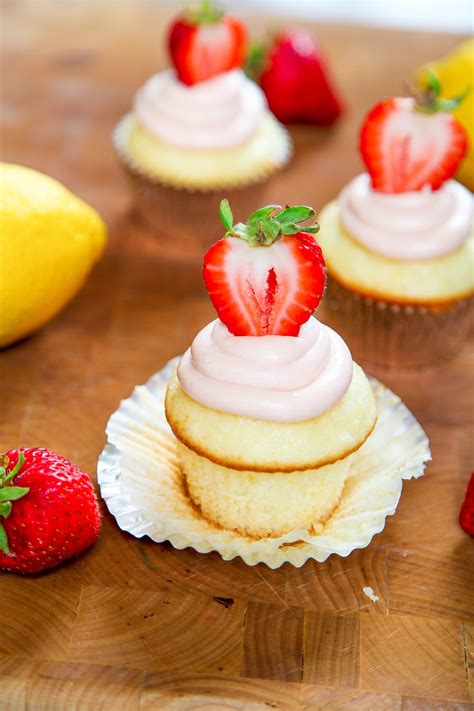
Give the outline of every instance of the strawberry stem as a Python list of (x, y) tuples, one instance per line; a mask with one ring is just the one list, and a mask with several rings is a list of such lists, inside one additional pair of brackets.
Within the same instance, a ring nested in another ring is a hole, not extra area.
[(300, 232), (315, 233), (319, 231), (319, 225), (316, 223), (300, 227), (297, 225), (316, 216), (313, 208), (301, 205), (283, 208), (279, 205), (269, 205), (259, 209), (252, 214), (246, 223), (238, 223), (233, 226), (233, 216), (228, 202), (225, 198), (220, 204), (220, 216), (226, 230), (225, 237), (233, 236), (244, 240), (251, 246), (259, 247), (264, 246), (270, 246), (277, 240), (286, 235), (292, 235)]
[[(16, 464), (10, 472), (8, 469), (9, 461), (7, 455), (1, 455), (0, 478), (0, 518), (6, 519), (10, 516), (13, 506), (12, 502), (22, 498), (31, 490), (27, 487), (20, 487), (7, 485), (19, 472), (24, 464), (25, 458), (23, 453), (19, 450)], [(9, 549), (7, 533), (2, 523), (0, 523), (0, 551), (11, 557), (13, 556)]]
[(264, 66), (268, 48), (266, 44), (262, 42), (255, 42), (250, 45), (244, 67), (244, 71), (247, 76), (254, 81), (258, 82)]
[(186, 10), (186, 20), (191, 24), (213, 24), (219, 22), (223, 15), (223, 11), (215, 7), (213, 0), (202, 0), (200, 4), (196, 7), (191, 7)]
[(436, 74), (432, 71), (428, 69), (425, 74), (426, 78), (426, 84), (425, 88), (420, 90), (411, 88), (409, 90), (416, 102), (416, 109), (421, 112), (426, 113), (434, 113), (442, 111), (447, 112), (457, 109), (470, 92), (471, 87), (467, 87), (463, 93), (457, 96), (446, 99), (440, 98), (442, 91), (442, 86)]

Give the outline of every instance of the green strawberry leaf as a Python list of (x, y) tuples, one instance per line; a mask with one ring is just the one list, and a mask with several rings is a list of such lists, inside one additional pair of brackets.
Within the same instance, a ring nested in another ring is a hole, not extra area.
[(24, 454), (20, 451), (18, 454), (17, 462), (14, 468), (8, 473), (8, 463), (6, 471), (2, 470), (0, 482), (0, 486), (4, 486), (7, 482), (14, 478), (21, 469), (25, 460)]
[(282, 230), (283, 234), (287, 235), (291, 235), (296, 234), (302, 230), (302, 228), (293, 223), (292, 223), (287, 224), (282, 226)]
[(263, 42), (252, 42), (249, 47), (246, 60), (243, 68), (246, 75), (255, 82), (258, 82), (259, 77), (262, 72), (264, 65), (268, 49), (267, 45)]
[(186, 12), (186, 18), (189, 23), (194, 24), (213, 24), (218, 22), (223, 16), (223, 11), (214, 6), (213, 0), (202, 0), (199, 6), (188, 8)]
[(468, 87), (463, 93), (455, 97), (447, 99), (438, 99), (434, 105), (436, 111), (444, 111), (448, 112), (457, 109), (471, 91), (471, 87)]
[(281, 209), (281, 205), (269, 205), (255, 211), (250, 217), (248, 221), (248, 226), (254, 225), (268, 217), (273, 211)]
[(248, 233), (248, 229), (246, 225), (242, 223), (238, 223), (232, 228), (232, 233), (240, 237), (245, 239), (247, 237)]
[(25, 487), (20, 487), (8, 486), (0, 489), (0, 502), (7, 501), (14, 501), (19, 499), (26, 495), (30, 490), (29, 488)]
[(440, 98), (442, 93), (442, 86), (436, 74), (428, 68), (425, 72), (424, 89), (408, 88), (410, 93), (415, 100), (416, 109), (421, 112), (431, 114), (438, 112), (449, 112), (457, 109), (471, 91), (470, 85), (460, 94), (454, 97), (446, 98)]
[(281, 228), (279, 223), (273, 220), (269, 220), (265, 225), (264, 231), (270, 242), (272, 244), (281, 232)]
[(426, 73), (427, 81), (426, 80), (427, 87), (437, 98), (441, 93), (442, 87), (439, 79), (437, 75), (430, 69), (426, 69)]
[(223, 223), (227, 231), (231, 232), (233, 227), (233, 215), (229, 203), (227, 199), (223, 199), (220, 203), (220, 216)]
[(12, 503), (9, 501), (5, 501), (0, 503), (0, 516), (4, 518), (8, 518), (12, 510)]
[(24, 496), (29, 492), (29, 488), (26, 486), (4, 486), (0, 491), (0, 502), (5, 501), (16, 501)]
[(5, 554), (8, 556), (13, 557), (13, 555), (10, 551), (9, 549), (7, 536), (4, 528), (2, 524), (0, 524), (0, 550)]
[[(8, 457), (2, 456), (2, 464), (0, 479), (0, 517), (7, 519), (12, 510), (12, 502), (21, 498), (27, 494), (30, 490), (28, 487), (8, 486), (5, 484), (15, 477), (22, 467), (25, 460), (23, 452), (18, 452), (17, 462), (14, 468), (10, 472), (8, 469)], [(12, 556), (9, 547), (7, 534), (3, 525), (0, 522), (0, 551), (9, 556)], [(6, 461), (5, 466), (3, 462)]]
[(16, 501), (29, 492), (29, 488), (26, 486), (4, 486), (0, 491), (0, 501)]
[(281, 228), (282, 233), (286, 235), (291, 235), (296, 234), (300, 232), (307, 233), (316, 233), (319, 231), (320, 227), (318, 223), (310, 225), (299, 226), (293, 223), (287, 225), (283, 225)]
[(287, 206), (283, 209), (278, 205), (267, 205), (255, 211), (250, 217), (247, 223), (238, 223), (232, 227), (233, 216), (228, 201), (224, 199), (220, 204), (220, 216), (227, 230), (225, 237), (234, 236), (246, 241), (249, 246), (256, 247), (268, 247), (285, 235), (295, 235), (300, 232), (316, 233), (320, 226), (316, 223), (299, 227), (298, 223), (304, 222), (315, 215), (313, 208), (306, 206)]
[(314, 217), (315, 211), (311, 207), (305, 206), (295, 206), (291, 207), (288, 207), (283, 210), (276, 217), (277, 221), (282, 225), (285, 225), (289, 223), (298, 223), (308, 219)]

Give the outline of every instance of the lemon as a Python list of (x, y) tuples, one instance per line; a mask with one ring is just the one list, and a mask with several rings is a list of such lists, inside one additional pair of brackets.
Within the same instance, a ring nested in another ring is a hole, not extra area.
[(442, 88), (442, 98), (451, 98), (462, 94), (470, 87), (469, 93), (453, 113), (464, 127), (468, 135), (469, 141), (468, 151), (460, 166), (456, 177), (468, 187), (474, 191), (474, 37), (455, 48), (453, 52), (438, 60), (432, 61), (420, 68), (417, 74), (417, 79), (420, 84), (424, 84), (425, 72), (427, 68), (433, 71), (439, 78)]
[(69, 191), (59, 182), (39, 172), (20, 165), (0, 163), (0, 347), (6, 346), (30, 334), (55, 316), (78, 291), (90, 270), (103, 251), (106, 240), (106, 227), (96, 211)]

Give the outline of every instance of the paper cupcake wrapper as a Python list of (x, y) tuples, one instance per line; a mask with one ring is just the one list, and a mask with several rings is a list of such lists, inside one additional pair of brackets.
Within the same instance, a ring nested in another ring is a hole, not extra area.
[(474, 297), (465, 298), (443, 307), (399, 304), (370, 297), (345, 288), (333, 276), (328, 279), (328, 290), (325, 302), (326, 306), (327, 322), (349, 342), (356, 359), (360, 358), (362, 362), (406, 368), (418, 368), (430, 366), (456, 355), (469, 334), (471, 328), (474, 311)]
[(228, 181), (218, 185), (214, 181), (208, 185), (195, 186), (159, 177), (148, 172), (130, 156), (127, 150), (127, 141), (132, 114), (128, 113), (120, 120), (113, 133), (113, 143), (116, 151), (125, 166), (133, 176), (159, 186), (180, 191), (184, 190), (191, 193), (220, 193), (224, 190), (240, 190), (264, 182), (288, 163), (293, 154), (293, 144), (290, 134), (282, 124), (279, 125), (285, 140), (281, 148), (272, 158), (272, 162), (255, 172), (251, 179)]
[(165, 418), (164, 401), (167, 386), (179, 359), (174, 358), (144, 385), (136, 387), (131, 396), (122, 402), (109, 421), (106, 430), (108, 441), (98, 461), (98, 479), (102, 496), (121, 529), (137, 537), (148, 536), (155, 542), (169, 541), (176, 549), (191, 547), (201, 553), (217, 551), (225, 561), (239, 556), (249, 565), (264, 563), (274, 570), (286, 562), (300, 568), (309, 558), (323, 563), (332, 553), (346, 557), (355, 549), (368, 546), (373, 536), (384, 529), (386, 516), (394, 513), (400, 497), (403, 479), (418, 478), (424, 473), (425, 463), (431, 459), (428, 439), (422, 428), (400, 399), (377, 380), (371, 379), (377, 404), (378, 420), (374, 432), (353, 457), (351, 468), (339, 505), (321, 533), (313, 536), (306, 530), (296, 530), (281, 537), (256, 540), (216, 527), (201, 517), (186, 495), (177, 457), (177, 442)]

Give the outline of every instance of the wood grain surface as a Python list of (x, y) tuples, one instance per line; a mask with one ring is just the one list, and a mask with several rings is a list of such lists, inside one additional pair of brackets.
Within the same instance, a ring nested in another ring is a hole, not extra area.
[[(406, 401), (430, 436), (434, 459), (423, 479), (405, 484), (399, 508), (370, 546), (344, 559), (332, 556), (325, 564), (307, 563), (302, 569), (247, 567), (241, 562), (135, 539), (121, 531), (103, 506), (103, 530), (93, 550), (53, 572), (30, 579), (0, 574), (0, 709), (113, 709), (201, 709), (392, 709), (410, 711), (472, 708), (474, 643), (474, 544), (457, 525), (458, 510), (473, 462), (473, 350), (468, 345), (449, 366), (418, 373), (374, 372)], [(97, 458), (103, 446), (106, 421), (123, 397), (187, 346), (197, 330), (212, 318), (212, 309), (202, 287), (198, 264), (167, 260), (160, 254), (159, 235), (145, 231), (133, 218), (128, 188), (111, 148), (111, 132), (118, 118), (129, 109), (134, 90), (165, 61), (161, 44), (171, 7), (161, 2), (42, 0), (2, 2), (2, 159), (30, 165), (60, 179), (99, 210), (111, 226), (109, 250), (76, 300), (41, 333), (1, 353), (0, 448), (40, 445), (69, 456), (95, 478)], [(301, 126), (292, 130), (297, 153), (291, 167), (273, 183), (269, 202), (300, 202), (323, 206), (361, 166), (356, 149), (356, 131), (366, 109), (379, 98), (396, 92), (419, 64), (451, 49), (458, 40), (452, 36), (321, 25), (315, 27), (349, 106), (345, 118), (330, 131)], [(256, 36), (272, 19), (251, 18)], [(374, 605), (361, 590), (368, 584), (380, 598)]]

